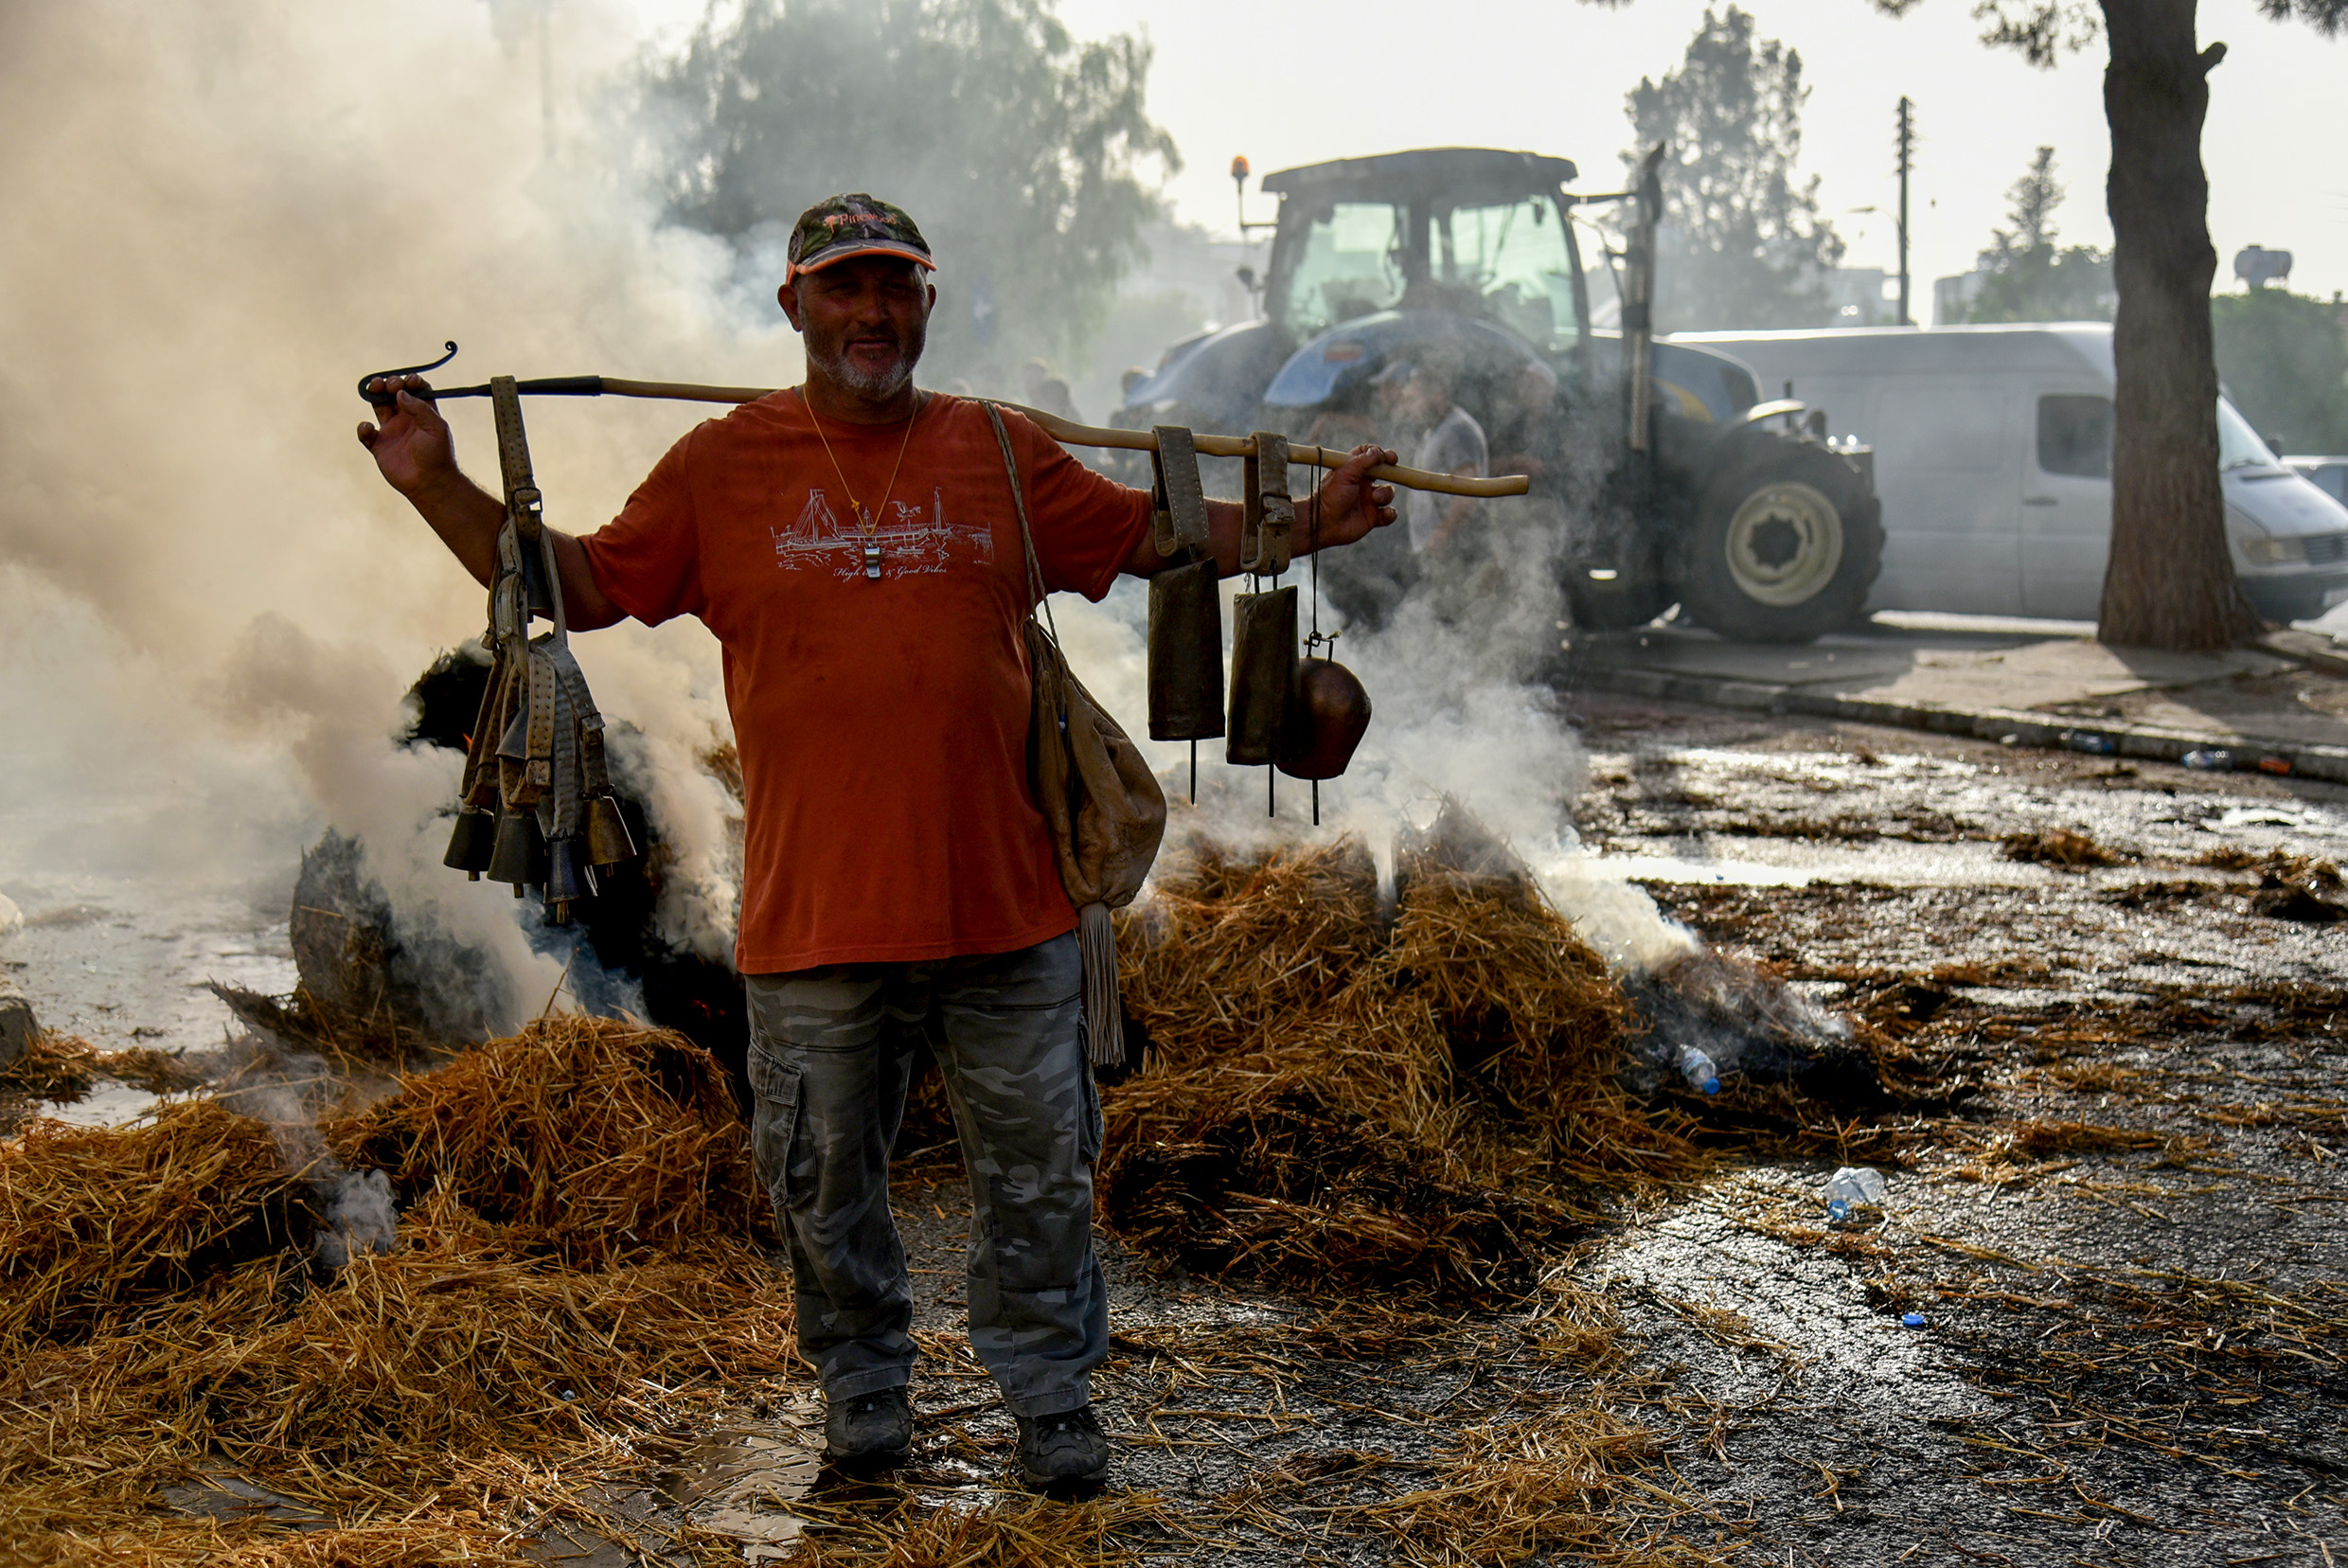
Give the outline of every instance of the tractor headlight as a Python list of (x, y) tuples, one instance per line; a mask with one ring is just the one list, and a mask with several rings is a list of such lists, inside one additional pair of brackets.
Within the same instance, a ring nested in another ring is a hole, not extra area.
[(2245, 535), (2239, 539), (2244, 554), (2249, 562), (2259, 565), (2280, 565), (2304, 561), (2308, 559), (2305, 540), (2293, 536), (2279, 537)]

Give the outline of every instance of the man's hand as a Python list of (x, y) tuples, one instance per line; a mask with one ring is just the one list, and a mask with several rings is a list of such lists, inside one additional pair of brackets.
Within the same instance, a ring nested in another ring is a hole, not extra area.
[[(449, 425), (429, 401), (430, 389), (419, 376), (370, 379), (365, 389), (370, 398), (388, 391), (396, 398), (381, 425), (363, 421), (357, 428), (358, 440), (373, 455), (384, 479), (411, 503), (476, 581), (489, 586), (494, 573), (498, 537), (505, 521), (505, 505), (465, 477), (455, 462)], [(593, 576), (584, 549), (576, 538), (549, 527), (570, 631), (587, 631), (614, 624), (625, 614), (604, 595)]]
[(1354, 447), (1346, 461), (1331, 472), (1314, 498), (1308, 496), (1299, 505), (1297, 529), (1291, 537), (1300, 555), (1311, 547), (1332, 547), (1353, 543), (1366, 536), (1375, 527), (1392, 525), (1396, 519), (1394, 486), (1370, 481), (1367, 471), (1374, 466), (1398, 464), (1397, 453), (1372, 444)]
[[(365, 390), (371, 399), (386, 392), (394, 395), (380, 425), (364, 420), (357, 427), (358, 440), (374, 457), (380, 472), (395, 490), (413, 500), (460, 477), (454, 456), (450, 426), (428, 399), (431, 389), (420, 376), (411, 374), (370, 380)], [(380, 412), (387, 405), (377, 403)]]
[[(1316, 494), (1297, 503), (1297, 521), (1290, 535), (1291, 554), (1300, 557), (1315, 550), (1354, 543), (1375, 528), (1396, 522), (1393, 486), (1370, 481), (1366, 472), (1375, 465), (1397, 463), (1396, 452), (1370, 444), (1355, 447), (1346, 461), (1335, 470)], [(1211, 551), (1218, 562), (1220, 577), (1236, 575), (1245, 508), (1238, 502), (1209, 499), (1207, 505)], [(1151, 535), (1145, 533), (1121, 569), (1145, 578), (1165, 569), (1169, 562), (1156, 551)]]

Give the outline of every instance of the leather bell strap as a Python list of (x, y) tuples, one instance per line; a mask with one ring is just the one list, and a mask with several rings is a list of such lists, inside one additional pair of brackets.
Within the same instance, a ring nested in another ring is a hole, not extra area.
[(1243, 519), (1238, 565), (1240, 572), (1275, 578), (1286, 571), (1290, 561), (1290, 537), (1295, 519), (1295, 508), (1289, 492), (1289, 442), (1277, 433), (1256, 432), (1244, 460)]
[(1151, 454), (1153, 479), (1153, 543), (1159, 555), (1171, 561), (1206, 549), (1210, 542), (1210, 527), (1193, 433), (1183, 426), (1159, 426), (1152, 431), (1158, 443)]

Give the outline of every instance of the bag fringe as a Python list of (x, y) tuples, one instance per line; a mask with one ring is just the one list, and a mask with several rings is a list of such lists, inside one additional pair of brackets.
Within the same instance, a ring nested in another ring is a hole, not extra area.
[(1077, 932), (1082, 967), (1082, 1007), (1092, 1062), (1097, 1066), (1114, 1065), (1124, 1060), (1123, 1018), (1114, 928), (1107, 903), (1092, 902), (1078, 910)]

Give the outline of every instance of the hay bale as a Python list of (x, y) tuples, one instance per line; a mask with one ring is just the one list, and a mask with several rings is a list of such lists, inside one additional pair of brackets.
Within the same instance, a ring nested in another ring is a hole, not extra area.
[(154, 1515), (155, 1490), (225, 1469), (351, 1524), (400, 1523), (413, 1533), (354, 1561), (478, 1560), (483, 1528), (502, 1522), (531, 1489), (560, 1494), (626, 1454), (610, 1445), (610, 1430), (664, 1425), (724, 1397), (716, 1373), (740, 1383), (796, 1371), (789, 1285), (754, 1248), (720, 1244), (599, 1272), (577, 1273), (531, 1251), (534, 1238), (486, 1224), (441, 1189), (403, 1216), (401, 1249), (360, 1256), (331, 1281), (290, 1300), (277, 1259), (259, 1259), (113, 1331), (75, 1345), (44, 1346), (0, 1371), (0, 1560), (47, 1560), (62, 1543), (108, 1539), (108, 1560), (203, 1561), (190, 1523)]
[(443, 1185), (483, 1219), (529, 1232), (535, 1244), (583, 1267), (599, 1267), (646, 1249), (685, 1249), (708, 1236), (771, 1236), (772, 1210), (752, 1171), (748, 1140), (721, 1069), (708, 1052), (679, 1035), (615, 1021), (566, 1016), (539, 1020), (515, 1036), (490, 1042), (433, 1072), (406, 1077), (393, 1097), (326, 1126), (327, 1139), (348, 1166), (382, 1167), (407, 1194)]
[(85, 1337), (147, 1306), (189, 1292), (208, 1276), (279, 1251), (316, 1227), (300, 1172), (285, 1169), (268, 1125), (201, 1100), (164, 1107), (151, 1124), (129, 1129), (79, 1128), (43, 1120), (0, 1148), (0, 1342), (16, 1345)]
[(406, 1479), (425, 1455), (528, 1452), (587, 1436), (593, 1423), (641, 1399), (645, 1381), (665, 1386), (723, 1372), (739, 1380), (786, 1373), (795, 1361), (786, 1282), (752, 1248), (703, 1245), (688, 1259), (669, 1256), (582, 1274), (528, 1252), (532, 1237), (481, 1222), (443, 1188), (409, 1213), (399, 1251), (357, 1256), (330, 1286), (312, 1291), (288, 1318), (216, 1339), (176, 1365), (169, 1386), (202, 1410), (201, 1436), (240, 1464), (315, 1492), (345, 1473), (392, 1483)]
[(1306, 1289), (1398, 1285), (1469, 1299), (1521, 1290), (1537, 1252), (1599, 1213), (1595, 1181), (1633, 1185), (1701, 1165), (1686, 1141), (1644, 1120), (1618, 1083), (1631, 1007), (1604, 964), (1490, 846), (1457, 823), (1409, 849), (1413, 872), (1390, 921), (1380, 920), (1373, 862), (1358, 841), (1277, 849), (1247, 862), (1198, 844), (1162, 867), (1153, 899), (1128, 920), (1124, 946), (1127, 1005), (1159, 1047), (1147, 1068), (1102, 1096), (1110, 1131), (1100, 1173), (1103, 1218), (1133, 1243), (1196, 1270)]
[(70, 1102), (82, 1098), (103, 1075), (104, 1054), (83, 1039), (45, 1030), (31, 1038), (24, 1054), (0, 1074), (0, 1090), (30, 1100)]
[(330, 1042), (365, 1049), (393, 1061), (421, 1045), (478, 1041), (489, 1035), (491, 1019), (509, 1010), (487, 954), (454, 938), (426, 918), (398, 919), (386, 891), (370, 871), (360, 841), (329, 829), (315, 847), (304, 853), (289, 916), (288, 935), (300, 978), (299, 1004), (292, 1012)]
[(1156, 1078), (1145, 1085), (1176, 1103), (1141, 1108), (1130, 1097), (1117, 1106), (1120, 1123), (1135, 1129), (1147, 1120), (1179, 1125), (1173, 1135), (1113, 1142), (1114, 1157), (1104, 1162), (1099, 1205), (1121, 1238), (1200, 1274), (1238, 1277), (1262, 1285), (1307, 1291), (1335, 1282), (1435, 1293), (1465, 1300), (1518, 1292), (1530, 1283), (1533, 1254), (1571, 1225), (1570, 1217), (1553, 1203), (1431, 1175), (1422, 1150), (1361, 1117), (1331, 1108), (1307, 1086), (1290, 1084), (1265, 1103), (1198, 1096), (1198, 1079)]

